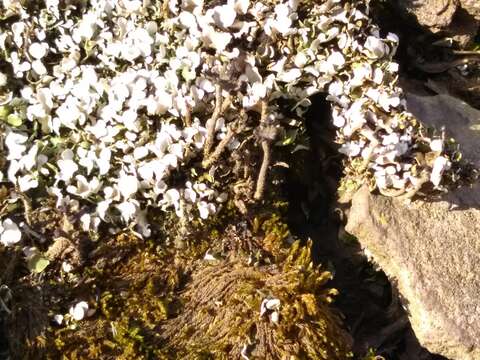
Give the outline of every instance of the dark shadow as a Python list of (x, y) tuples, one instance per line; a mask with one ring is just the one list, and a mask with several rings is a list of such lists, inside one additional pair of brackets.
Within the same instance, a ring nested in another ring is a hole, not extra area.
[(0, 360), (7, 360), (8, 358), (9, 351), (8, 350), (8, 343), (6, 331), (5, 320), (5, 315), (2, 311), (0, 314)]
[[(335, 274), (331, 284), (340, 291), (335, 304), (345, 316), (345, 322), (354, 338), (354, 353), (359, 359), (370, 347), (377, 348), (377, 353), (390, 360), (416, 359), (421, 360), (447, 360), (442, 356), (431, 354), (425, 349), (421, 347), (412, 329), (403, 306), (408, 305), (407, 299), (402, 299), (396, 289), (383, 272), (378, 270), (367, 260), (355, 238), (346, 234), (343, 228), (345, 218), (343, 210), (336, 202), (336, 193), (342, 173), (342, 158), (338, 155), (337, 147), (334, 143), (335, 133), (330, 120), (330, 106), (323, 95), (318, 95), (312, 98), (312, 105), (307, 115), (306, 123), (311, 145), (310, 153), (304, 155), (304, 161), (310, 164), (300, 175), (291, 171), (288, 183), (290, 225), (292, 230), (303, 239), (312, 238), (314, 246), (313, 255), (316, 261), (327, 266)], [(424, 84), (433, 76), (430, 72), (421, 71), (416, 63), (419, 57), (427, 61), (447, 60), (452, 57), (451, 49), (432, 47), (432, 43), (442, 38), (443, 33), (434, 34), (421, 27), (412, 17), (407, 21), (398, 15), (398, 9), (392, 8), (391, 2), (382, 1), (380, 11), (373, 12), (383, 34), (393, 32), (400, 35), (400, 45), (396, 59), (400, 64), (400, 75)], [(470, 207), (478, 207), (480, 200), (472, 198), (470, 189), (466, 188), (433, 200), (448, 199), (455, 207), (462, 203)], [(433, 95), (434, 91), (425, 87), (423, 95)], [(466, 14), (458, 13), (455, 18), (461, 18)], [(448, 116), (444, 120), (448, 122)]]
[[(435, 87), (425, 85), (428, 81), (440, 84), (441, 88), (455, 96), (464, 100), (474, 107), (480, 110), (480, 55), (458, 51), (460, 46), (466, 46), (467, 51), (474, 44), (478, 44), (480, 39), (479, 35), (474, 39), (474, 33), (480, 33), (479, 23), (460, 6), (454, 14), (451, 23), (445, 30), (432, 32), (427, 28), (421, 26), (413, 15), (408, 15), (400, 6), (401, 1), (391, 1), (373, 0), (372, 5), (372, 15), (375, 22), (379, 25), (383, 35), (389, 32), (397, 34), (401, 40), (396, 59), (401, 65), (401, 82), (405, 83), (406, 79), (410, 84), (415, 84), (416, 88), (428, 95), (436, 94)], [(459, 64), (467, 64), (469, 69), (469, 75), (465, 76), (455, 67)], [(455, 39), (452, 44), (449, 39)]]
[(344, 209), (337, 204), (336, 194), (343, 171), (342, 157), (338, 152), (338, 145), (334, 143), (335, 129), (331, 124), (331, 108), (323, 93), (312, 97), (312, 105), (306, 116), (306, 125), (310, 143), (310, 151), (303, 153), (301, 161), (294, 164), (307, 164), (289, 172), (286, 191), (288, 195), (290, 228), (298, 236), (305, 240), (309, 238), (313, 240), (313, 256), (315, 261), (327, 267), (335, 275), (330, 285), (340, 291), (334, 305), (345, 315), (345, 323), (354, 339), (354, 351), (356, 358), (361, 359), (370, 348), (377, 348), (377, 353), (389, 360), (417, 359), (422, 360), (441, 360), (445, 358), (431, 354), (420, 346), (410, 326), (407, 315), (402, 306), (405, 302), (400, 299), (398, 293), (385, 274), (374, 267), (364, 255), (357, 240), (343, 230), (345, 218)]

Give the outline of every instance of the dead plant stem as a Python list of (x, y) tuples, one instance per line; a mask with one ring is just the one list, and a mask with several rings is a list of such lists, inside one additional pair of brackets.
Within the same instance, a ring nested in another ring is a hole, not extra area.
[[(261, 143), (262, 148), (263, 152), (263, 158), (256, 185), (256, 190), (254, 195), (254, 199), (258, 201), (262, 199), (264, 194), (265, 186), (268, 170), (271, 160), (271, 148), (269, 140), (263, 139)], [(265, 126), (268, 113), (267, 114), (268, 105), (266, 100), (263, 100), (261, 106), (262, 106), (261, 111), (260, 126)]]
[(207, 132), (204, 149), (204, 159), (206, 159), (210, 154), (211, 149), (213, 145), (216, 125), (217, 121), (222, 109), (222, 90), (219, 84), (215, 85), (215, 107), (211, 117), (207, 122), (206, 126)]

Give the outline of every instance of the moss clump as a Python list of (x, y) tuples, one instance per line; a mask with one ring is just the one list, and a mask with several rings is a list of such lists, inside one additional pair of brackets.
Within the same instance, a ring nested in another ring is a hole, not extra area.
[[(206, 246), (198, 240), (199, 248), (170, 250), (125, 234), (113, 238), (95, 251), (90, 263), (83, 272), (83, 276), (90, 285), (89, 297), (96, 308), (96, 314), (70, 327), (49, 327), (46, 338), (46, 352), (51, 359), (225, 359), (240, 358), (241, 351), (251, 359), (345, 359), (350, 357), (351, 337), (342, 329), (340, 317), (329, 305), (336, 291), (325, 286), (332, 274), (311, 263), (310, 244), (303, 246), (297, 241), (289, 247), (286, 241), (290, 234), (278, 215), (263, 215), (257, 221), (257, 227), (240, 235), (238, 227), (230, 225), (210, 248), (219, 260), (208, 261), (197, 255)], [(268, 314), (260, 317), (260, 305), (265, 298), (280, 299), (279, 322), (272, 321)], [(268, 244), (273, 251), (262, 251), (264, 256), (254, 260), (231, 244), (238, 242), (260, 249)]]
[[(296, 241), (288, 253), (285, 261), (282, 266), (269, 265), (259, 266), (251, 266), (235, 256), (212, 265), (207, 264), (199, 266), (181, 297), (184, 306), (178, 316), (165, 322), (161, 334), (172, 356), (179, 358), (204, 358), (227, 359), (239, 358), (242, 352), (252, 359), (325, 359), (332, 360), (349, 358), (350, 337), (341, 328), (339, 318), (328, 305), (331, 301), (336, 290), (326, 288), (325, 283), (331, 278), (331, 274), (313, 265), (310, 254), (310, 246), (303, 247)], [(268, 297), (279, 299), (281, 304), (279, 322), (272, 321), (268, 316), (260, 317), (261, 302)]]
[[(83, 270), (83, 276), (89, 284), (91, 294), (83, 294), (83, 299), (87, 295), (96, 306), (96, 313), (90, 318), (66, 328), (50, 327), (47, 342), (49, 358), (54, 359), (62, 358), (71, 359), (157, 359), (162, 357), (162, 349), (158, 335), (160, 325), (169, 317), (176, 313), (176, 294), (188, 273), (189, 260), (180, 258), (178, 254), (157, 247), (152, 243), (146, 242), (130, 234), (120, 234), (105, 242), (92, 254), (91, 263)], [(64, 306), (63, 313), (68, 309)], [(60, 314), (62, 309), (58, 309)]]

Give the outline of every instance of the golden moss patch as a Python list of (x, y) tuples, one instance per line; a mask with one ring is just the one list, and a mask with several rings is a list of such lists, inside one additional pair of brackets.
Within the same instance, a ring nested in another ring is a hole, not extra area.
[[(339, 319), (328, 306), (336, 290), (325, 288), (325, 283), (331, 278), (331, 274), (312, 265), (310, 254), (310, 246), (302, 247), (297, 241), (292, 247), (283, 266), (269, 265), (252, 267), (236, 257), (210, 265), (206, 264), (202, 265), (192, 274), (192, 278), (181, 298), (185, 305), (179, 316), (169, 320), (162, 326), (162, 335), (172, 356), (176, 354), (177, 358), (202, 358), (229, 359), (239, 358), (241, 353), (252, 359), (345, 359), (350, 357), (349, 349), (350, 341), (349, 337), (341, 328)], [(261, 302), (268, 297), (280, 300), (279, 321), (275, 322), (268, 316), (260, 317)]]
[[(272, 216), (259, 223), (256, 236), (275, 244), (275, 259), (283, 259), (279, 262), (254, 261), (244, 253), (233, 248), (222, 253), (217, 247), (218, 260), (207, 261), (198, 256), (198, 251), (171, 251), (125, 234), (113, 238), (95, 251), (90, 264), (84, 271), (84, 276), (90, 284), (89, 302), (96, 305), (96, 313), (89, 318), (77, 323), (72, 328), (50, 326), (45, 340), (49, 359), (236, 359), (242, 353), (252, 359), (345, 359), (349, 357), (351, 340), (341, 326), (340, 318), (329, 305), (336, 291), (325, 286), (332, 274), (314, 265), (311, 260), (310, 245), (302, 247), (298, 241), (288, 248), (283, 240), (290, 234), (278, 217)], [(275, 298), (281, 301), (278, 324), (267, 315), (260, 317), (260, 305), (265, 298)], [(221, 237), (225, 245), (236, 232), (227, 229)]]

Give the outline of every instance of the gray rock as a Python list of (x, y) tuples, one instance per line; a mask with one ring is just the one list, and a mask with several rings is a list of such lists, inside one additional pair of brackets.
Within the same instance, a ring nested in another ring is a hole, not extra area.
[(440, 129), (444, 127), (449, 135), (456, 139), (461, 146), (461, 150), (464, 156), (475, 163), (476, 167), (480, 168), (480, 111), (472, 107), (465, 102), (455, 97), (445, 94), (430, 96), (421, 96), (410, 93), (406, 93), (407, 110), (410, 112), (424, 123), (435, 128)]
[(477, 34), (480, 24), (480, 1), (476, 0), (399, 0), (397, 4), (401, 12), (411, 16), (422, 26), (434, 33), (441, 31), (446, 35), (452, 38), (462, 48), (469, 46)]
[(458, 8), (456, 12), (453, 17), (452, 21), (448, 27), (442, 29), (447, 36), (447, 33), (460, 48), (466, 48), (470, 46), (473, 42), (478, 32), (480, 23), (480, 19), (478, 17), (479, 13), (476, 17), (463, 8)]
[[(372, 194), (365, 188), (360, 189), (353, 197), (346, 230), (357, 237), (362, 246), (397, 285), (415, 332), (421, 344), (430, 351), (457, 360), (480, 360), (480, 183), (471, 188), (455, 191), (436, 201), (430, 202), (418, 200), (408, 203)], [(465, 156), (480, 165), (480, 111), (473, 109), (459, 100), (446, 95), (427, 97), (408, 95), (409, 110), (422, 120), (438, 127), (443, 126), (463, 144)]]
[(467, 11), (467, 12), (478, 20), (480, 21), (480, 1), (476, 0), (460, 0), (461, 7)]
[(458, 2), (454, 0), (399, 0), (397, 5), (407, 13), (415, 17), (419, 24), (435, 31), (445, 28), (451, 23), (453, 16), (457, 9)]

